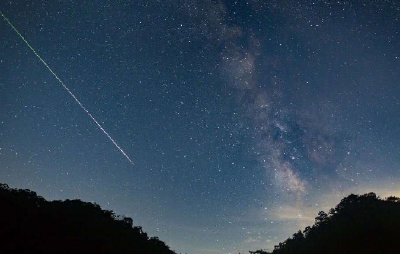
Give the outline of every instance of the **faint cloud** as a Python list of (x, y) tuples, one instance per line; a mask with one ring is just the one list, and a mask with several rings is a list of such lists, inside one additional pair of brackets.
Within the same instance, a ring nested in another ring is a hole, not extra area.
[(262, 238), (259, 236), (257, 237), (248, 237), (242, 242), (249, 243), (257, 243), (262, 242)]
[(317, 212), (315, 208), (302, 205), (296, 205), (294, 206), (284, 206), (278, 207), (275, 211), (275, 218), (278, 220), (289, 220), (296, 221), (302, 224), (310, 225), (314, 222), (318, 212)]

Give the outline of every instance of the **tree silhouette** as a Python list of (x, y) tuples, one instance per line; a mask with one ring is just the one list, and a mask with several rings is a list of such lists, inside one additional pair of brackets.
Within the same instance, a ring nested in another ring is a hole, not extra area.
[(175, 254), (167, 245), (156, 237), (150, 237), (139, 227), (133, 227), (133, 219), (126, 217), (119, 217), (109, 210), (102, 210), (99, 205), (77, 200), (54, 201), (49, 202), (30, 190), (19, 190), (10, 188), (5, 184), (0, 184), (0, 253), (10, 254), (29, 253), (55, 254), (80, 253), (98, 253), (165, 254)]
[[(27, 253), (60, 254), (75, 253), (156, 254), (177, 254), (156, 237), (149, 237), (139, 226), (133, 226), (133, 220), (127, 217), (115, 215), (113, 211), (101, 209), (99, 205), (78, 200), (53, 201), (49, 202), (30, 190), (19, 190), (10, 188), (4, 184), (0, 184), (0, 253), (12, 254)], [(315, 224), (295, 233), (292, 237), (277, 245), (271, 253), (265, 250), (250, 251), (251, 254), (365, 254), (400, 254), (400, 199), (396, 197), (381, 199), (374, 193), (369, 193), (364, 195), (350, 195), (346, 197), (334, 208), (327, 213), (321, 211), (315, 219)]]
[[(396, 254), (400, 253), (400, 199), (396, 197), (390, 197), (386, 199), (379, 199), (374, 192), (362, 195), (356, 195), (352, 194), (345, 198), (334, 208), (330, 210), (328, 214), (324, 212), (320, 212), (316, 218), (314, 226), (306, 227), (304, 231), (300, 231), (296, 233), (290, 238), (276, 246), (272, 254), (335, 254), (339, 253), (344, 254)], [(249, 253), (266, 254), (269, 252), (264, 251), (251, 252)]]

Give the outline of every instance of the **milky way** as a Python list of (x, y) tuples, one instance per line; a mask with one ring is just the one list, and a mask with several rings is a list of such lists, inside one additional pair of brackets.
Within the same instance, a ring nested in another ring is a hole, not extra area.
[(1, 10), (21, 31), (35, 49), (93, 116), (101, 118), (97, 123), (109, 132), (126, 154), (134, 155), (135, 171), (117, 149), (104, 141), (104, 133), (93, 127), (93, 120), (82, 113), (59, 86), (54, 86), (54, 76), (38, 62), (34, 54), (5, 22), (0, 22), (0, 181), (14, 187), (31, 189), (48, 199), (79, 199), (95, 202), (117, 214), (129, 216), (151, 236), (157, 236), (179, 253), (243, 253), (262, 248), (272, 249), (274, 245), (312, 223), (320, 210), (327, 211), (348, 194), (374, 191), (381, 196), (400, 195), (400, 143), (399, 137), (400, 93), (400, 6), (398, 1), (226, 1), (220, 0), (106, 1), (85, 2), (72, 0), (63, 2), (18, 0), (3, 4)]

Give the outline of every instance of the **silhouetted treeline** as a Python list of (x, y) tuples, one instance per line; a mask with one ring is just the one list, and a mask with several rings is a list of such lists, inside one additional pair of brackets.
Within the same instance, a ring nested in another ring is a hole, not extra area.
[(49, 202), (32, 191), (12, 189), (4, 184), (0, 184), (0, 253), (8, 254), (31, 253), (44, 254), (99, 253), (162, 254), (175, 254), (167, 245), (156, 237), (150, 237), (139, 227), (133, 227), (131, 218), (117, 216), (111, 211), (101, 209), (99, 205), (77, 200), (54, 201)]
[[(275, 254), (379, 254), (400, 254), (400, 199), (395, 197), (390, 197), (384, 200), (377, 197), (375, 193), (370, 193), (361, 196), (352, 194), (345, 198), (334, 208), (330, 210), (328, 214), (324, 212), (320, 212), (316, 218), (314, 225), (296, 233), (290, 238), (276, 246), (272, 253)], [(256, 254), (267, 254), (270, 252), (261, 251), (249, 252)]]

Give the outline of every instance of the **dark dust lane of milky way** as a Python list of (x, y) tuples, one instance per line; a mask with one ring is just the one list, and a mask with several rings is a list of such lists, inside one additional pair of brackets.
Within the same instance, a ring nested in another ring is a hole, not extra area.
[(130, 217), (150, 235), (159, 237), (178, 253), (209, 254), (243, 253), (260, 248), (271, 248), (297, 231), (313, 223), (318, 211), (326, 211), (350, 193), (376, 192), (379, 196), (400, 195), (400, 46), (400, 1), (257, 1), (190, 0), (92, 1), (33, 1), (18, 0), (1, 3), (0, 10), (17, 29), (116, 143), (114, 145), (2, 17), (0, 25), (0, 181), (16, 188), (31, 189), (49, 200), (74, 198), (98, 203), (102, 207)]

